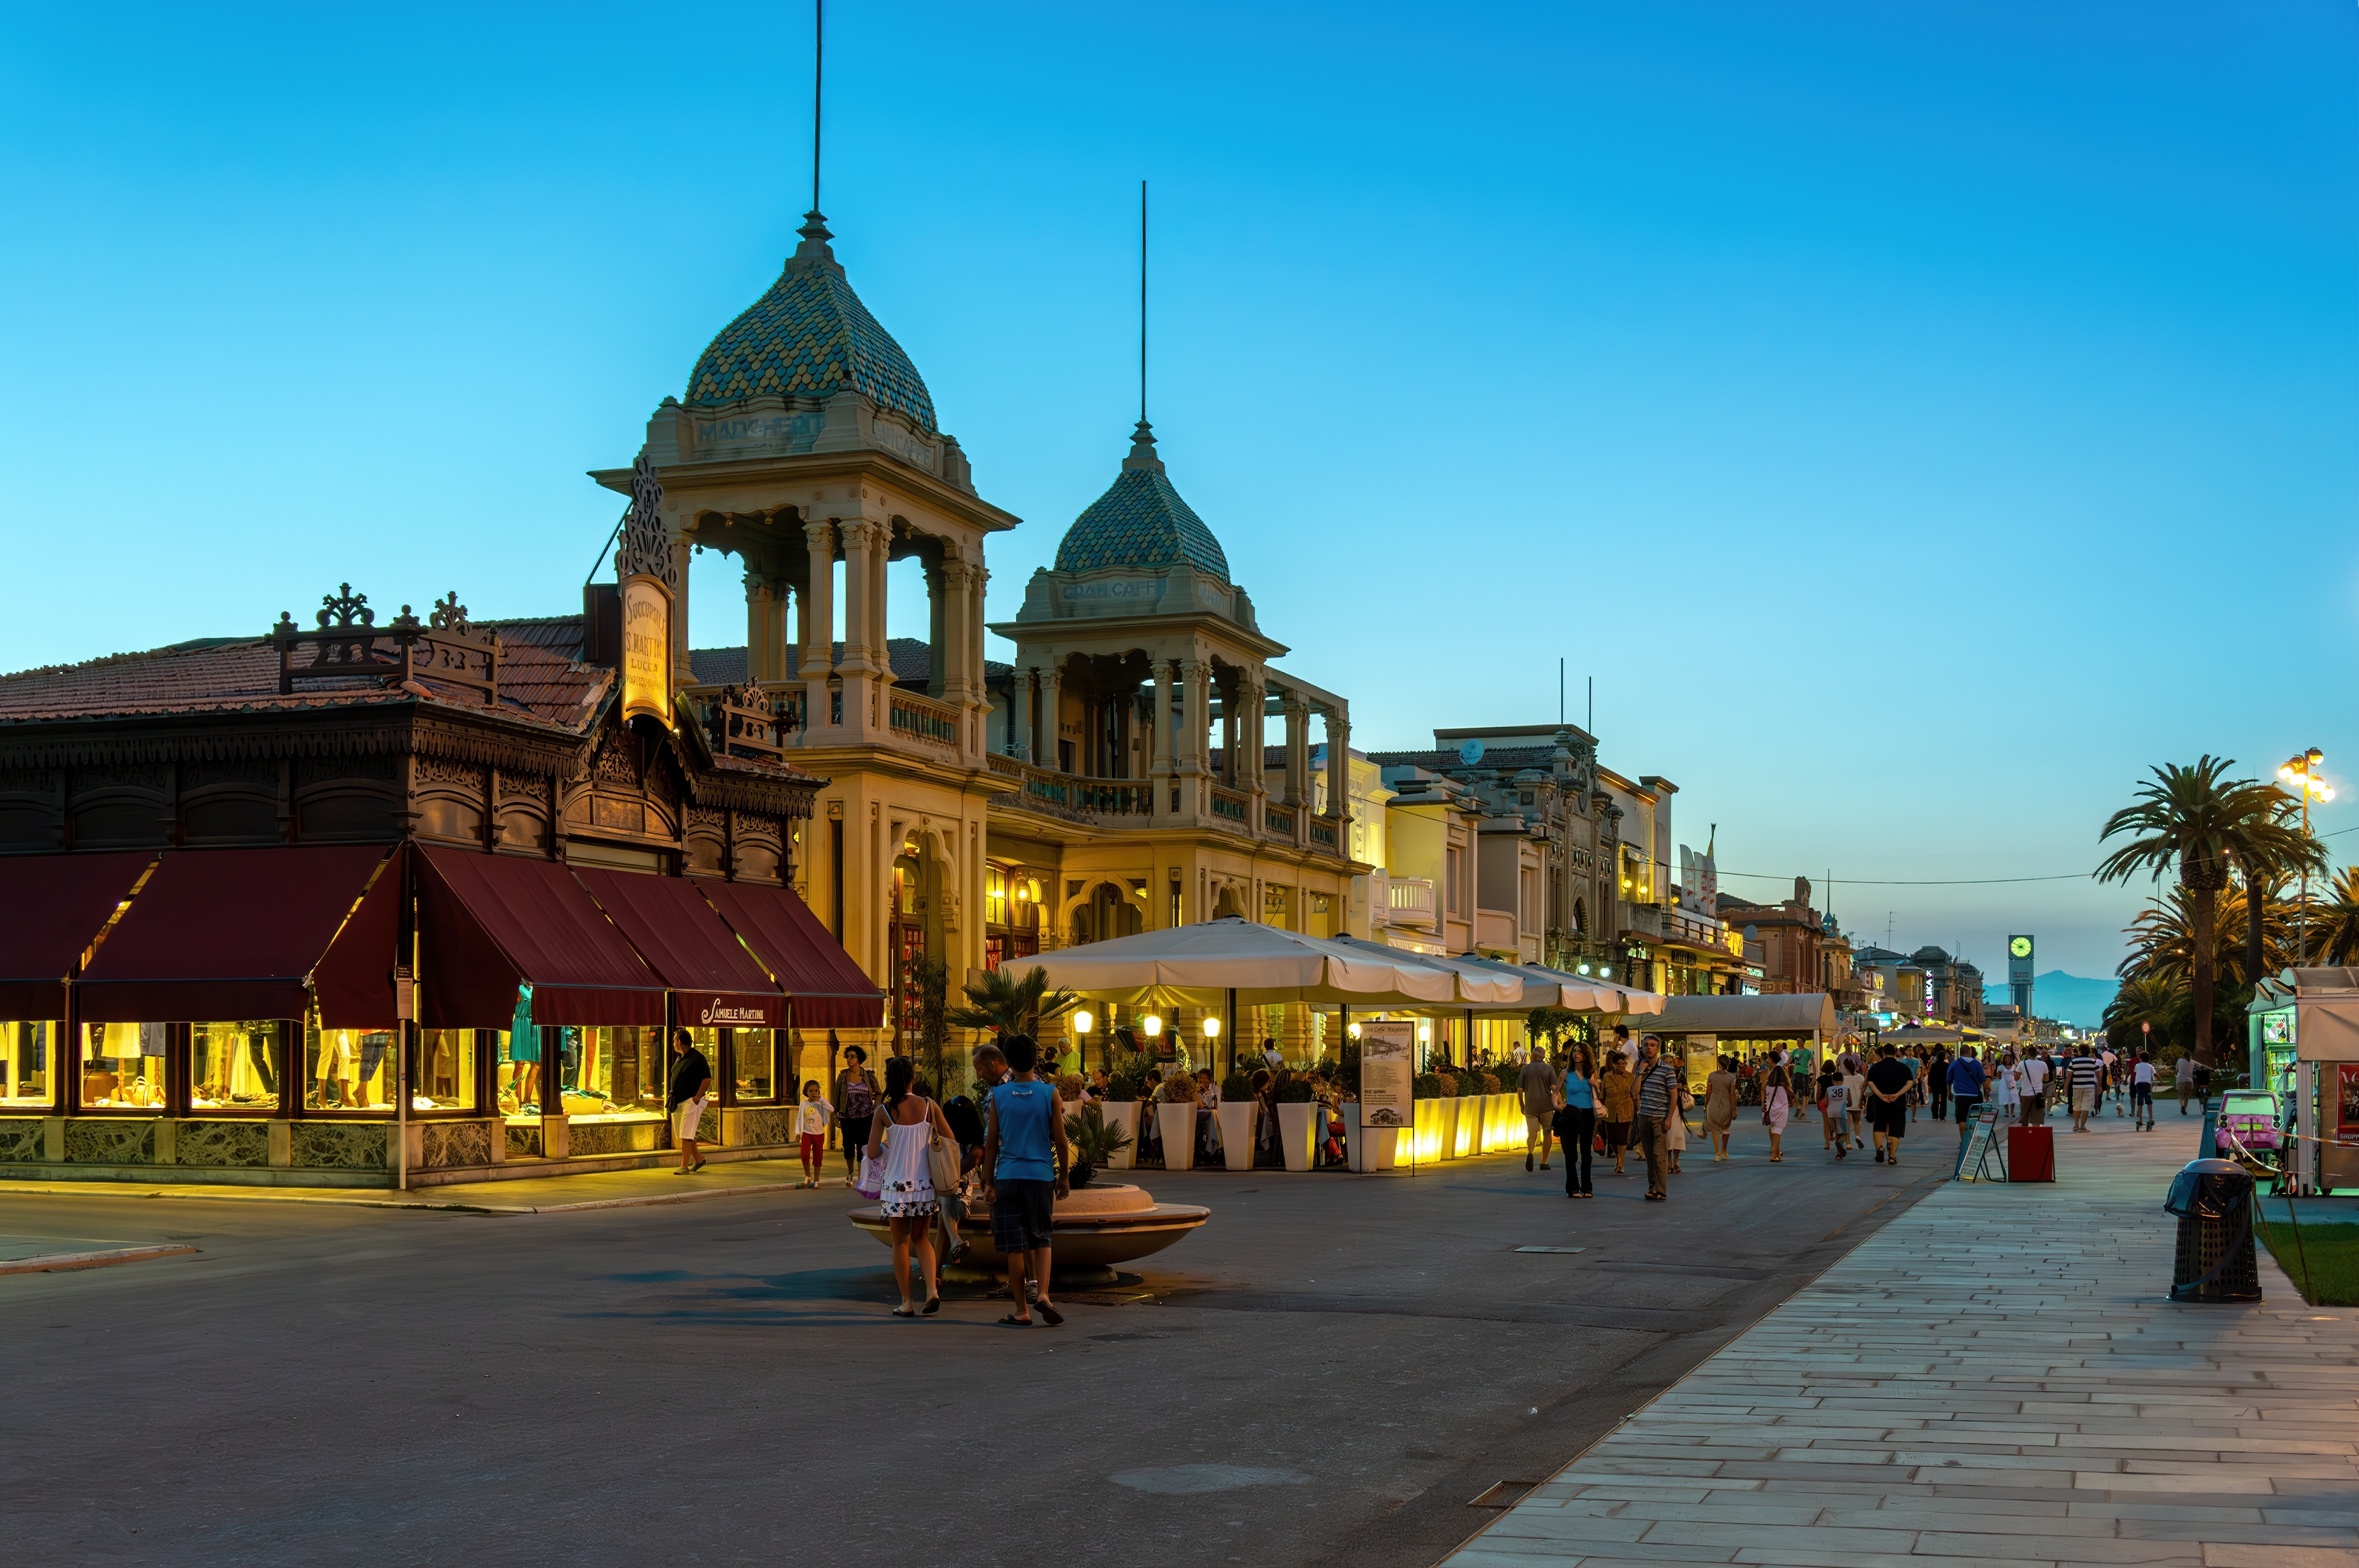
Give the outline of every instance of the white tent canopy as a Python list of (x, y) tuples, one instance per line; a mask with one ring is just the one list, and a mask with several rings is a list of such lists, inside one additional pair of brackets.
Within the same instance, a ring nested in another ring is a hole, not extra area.
[(1809, 1035), (1822, 1040), (1834, 1038), (1839, 1026), (1832, 999), (1825, 992), (1787, 995), (1672, 996), (1666, 999), (1653, 1028), (1668, 1033), (1711, 1034), (1726, 1037), (1796, 1037)]
[(1144, 1003), (1161, 991), (1234, 992), (1240, 1005), (1298, 1002), (1405, 1008), (1467, 1006), (1461, 975), (1449, 969), (1403, 961), (1415, 956), (1364, 944), (1330, 942), (1231, 917), (1004, 960), (1000, 969), (1017, 975), (1040, 967), (1050, 985), (1099, 999)]
[(1661, 994), (1622, 985), (1601, 977), (1578, 976), (1538, 964), (1518, 964), (1469, 954), (1458, 961), (1520, 975), (1527, 982), (1524, 996), (1525, 1007), (1551, 1007), (1577, 1012), (1593, 1012), (1645, 1017), (1661, 1012), (1668, 998)]

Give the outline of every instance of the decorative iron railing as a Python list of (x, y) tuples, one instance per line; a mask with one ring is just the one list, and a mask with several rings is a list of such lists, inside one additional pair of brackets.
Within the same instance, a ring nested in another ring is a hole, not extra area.
[(1249, 796), (1216, 786), (1211, 786), (1209, 793), (1211, 812), (1215, 816), (1244, 825), (1249, 824), (1251, 820)]

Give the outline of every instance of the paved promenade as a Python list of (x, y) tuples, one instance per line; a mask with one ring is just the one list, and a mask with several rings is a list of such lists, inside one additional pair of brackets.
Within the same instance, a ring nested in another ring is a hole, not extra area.
[[(2307, 1308), (2263, 1251), (2265, 1303), (2256, 1307), (2180, 1306), (2168, 1302), (2174, 1222), (2159, 1209), (2170, 1173), (2194, 1154), (2199, 1123), (2165, 1105), (2160, 1129), (2142, 1136), (2109, 1114), (2091, 1135), (2059, 1129), (2056, 1185), (1943, 1185), (1674, 1385), (1445, 1560), (1448, 1568), (1733, 1563), (1866, 1568), (1938, 1561), (2007, 1565), (2150, 1563), (2187, 1568), (2308, 1568), (2359, 1563), (2359, 1310)], [(1951, 1141), (1919, 1135), (1907, 1141), (1918, 1161)]]

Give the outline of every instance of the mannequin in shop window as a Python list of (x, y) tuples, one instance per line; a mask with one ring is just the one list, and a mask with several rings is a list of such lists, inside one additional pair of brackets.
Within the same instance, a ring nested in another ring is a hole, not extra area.
[(513, 1102), (513, 1114), (535, 1115), (538, 1108), (541, 1051), (539, 1032), (531, 1017), (531, 986), (521, 985), (509, 1032), (508, 1056), (510, 1066), (508, 1094)]

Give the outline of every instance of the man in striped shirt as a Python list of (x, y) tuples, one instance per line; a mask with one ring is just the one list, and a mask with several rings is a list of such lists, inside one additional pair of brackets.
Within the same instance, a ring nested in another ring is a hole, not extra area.
[(2066, 1073), (2074, 1131), (2087, 1131), (2089, 1118), (2096, 1107), (2098, 1087), (2104, 1067), (2090, 1047), (2083, 1043), (2067, 1064)]
[(1663, 1201), (1668, 1198), (1666, 1175), (1669, 1117), (1679, 1114), (1677, 1101), (1680, 1075), (1661, 1053), (1659, 1046), (1650, 1040), (1642, 1045), (1636, 1105), (1638, 1138), (1647, 1163), (1648, 1190), (1646, 1194), (1647, 1201)]

